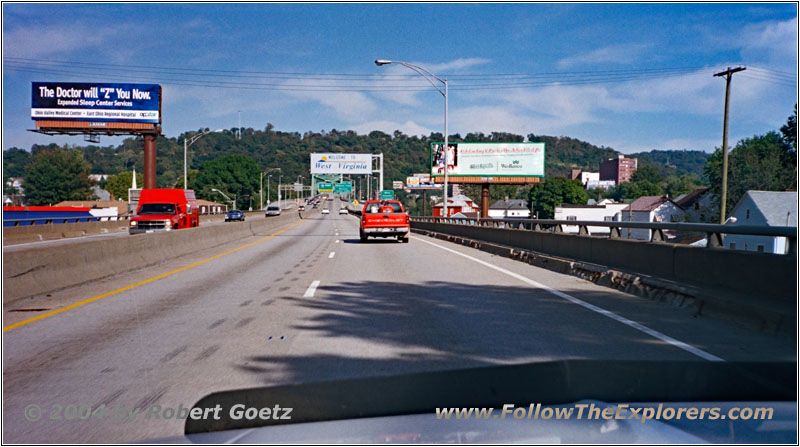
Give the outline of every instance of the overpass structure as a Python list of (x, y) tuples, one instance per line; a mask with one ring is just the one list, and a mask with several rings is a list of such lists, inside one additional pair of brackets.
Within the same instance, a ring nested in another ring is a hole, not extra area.
[[(726, 250), (712, 246), (717, 235), (733, 231), (765, 232), (761, 229), (710, 226), (674, 228), (673, 224), (647, 224), (655, 236), (652, 242), (617, 238), (628, 227), (643, 228), (632, 222), (500, 221), (415, 218), (411, 244), (382, 239), (360, 244), (356, 207), (347, 216), (336, 211), (347, 205), (335, 199), (328, 204), (332, 214), (323, 215), (316, 209), (269, 218), (253, 214), (244, 222), (222, 223), (163, 233), (4, 247), (3, 287), (4, 439), (8, 442), (129, 442), (180, 435), (185, 421), (173, 419), (142, 419), (126, 424), (112, 418), (28, 421), (25, 411), (32, 403), (44, 409), (72, 404), (112, 408), (187, 407), (209, 393), (234, 389), (518, 363), (568, 360), (661, 362), (666, 368), (681, 362), (796, 362), (796, 248), (784, 255)], [(668, 243), (669, 231), (700, 231), (713, 242), (706, 248)], [(607, 226), (613, 230), (605, 237), (557, 232), (562, 225)], [(796, 247), (795, 229), (776, 229), (775, 235), (786, 237)]]

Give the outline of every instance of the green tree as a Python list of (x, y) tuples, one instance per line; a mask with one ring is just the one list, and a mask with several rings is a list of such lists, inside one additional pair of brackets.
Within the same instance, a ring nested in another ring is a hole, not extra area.
[[(107, 179), (104, 188), (112, 194), (115, 200), (119, 199), (128, 200), (128, 190), (132, 185), (133, 172), (129, 171), (125, 171), (118, 174), (110, 175)], [(136, 173), (137, 187), (141, 188), (143, 186), (144, 178), (142, 173)]]
[(664, 194), (663, 189), (657, 184), (655, 184), (648, 180), (642, 180), (635, 182), (630, 182), (622, 183), (611, 189), (604, 196), (621, 202), (626, 201), (631, 201), (643, 196), (660, 196)]
[(793, 147), (796, 152), (797, 148), (797, 102), (794, 107), (794, 114), (787, 119), (787, 123), (783, 126), (782, 126), (780, 130), (783, 136), (784, 141)]
[[(195, 183), (197, 176), (199, 172), (198, 170), (189, 169), (187, 172), (187, 179), (189, 186)], [(184, 189), (183, 182), (183, 177), (182, 172), (180, 176), (179, 176), (175, 185), (175, 188), (180, 189)]]
[(555, 207), (564, 204), (585, 204), (588, 200), (588, 195), (582, 184), (579, 180), (572, 180), (561, 177), (548, 178), (544, 183), (538, 183), (533, 185), (529, 192), (529, 201), (532, 205), (534, 213), (541, 219), (553, 219)]
[(661, 183), (664, 179), (660, 172), (654, 167), (650, 165), (646, 165), (638, 168), (631, 177), (631, 181), (635, 183), (641, 181), (648, 181), (653, 184), (657, 185)]
[(79, 150), (47, 149), (38, 152), (25, 170), (24, 186), (27, 202), (31, 205), (48, 205), (67, 200), (87, 200), (91, 198), (91, 183), (88, 177), (91, 167)]
[[(796, 156), (791, 156), (794, 152), (791, 146), (776, 132), (770, 132), (766, 134), (743, 139), (730, 151), (728, 158), (728, 184), (726, 206), (726, 211), (730, 212), (743, 195), (749, 190), (780, 191), (796, 187)], [(722, 151), (718, 147), (708, 160), (705, 169), (705, 174), (708, 179), (712, 193), (719, 197), (721, 196), (722, 160)]]
[(23, 177), (26, 167), (31, 161), (33, 157), (31, 153), (25, 150), (14, 147), (3, 151), (3, 174), (4, 178), (9, 177)]
[(242, 199), (246, 197), (257, 197), (259, 186), (260, 170), (258, 165), (253, 158), (241, 155), (226, 155), (204, 163), (200, 167), (196, 180), (189, 185), (197, 192), (198, 196), (214, 200), (224, 200), (222, 196), (212, 191), (215, 187), (231, 198), (237, 200), (237, 205), (243, 206)]
[(698, 180), (693, 176), (685, 174), (679, 177), (675, 176), (669, 176), (666, 180), (666, 185), (663, 191), (670, 196), (668, 197), (674, 198), (682, 194), (687, 194), (693, 191), (700, 186)]

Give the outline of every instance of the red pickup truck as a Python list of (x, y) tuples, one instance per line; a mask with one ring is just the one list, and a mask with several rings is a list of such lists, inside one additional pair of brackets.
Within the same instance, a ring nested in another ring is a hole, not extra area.
[(141, 191), (135, 216), (130, 219), (129, 233), (132, 234), (159, 231), (166, 231), (183, 228), (195, 227), (199, 226), (199, 210), (193, 190), (173, 189), (146, 189)]
[(362, 211), (360, 226), (360, 239), (363, 243), (370, 237), (396, 237), (400, 242), (409, 243), (410, 221), (409, 215), (404, 210), (401, 202), (396, 200), (373, 200), (366, 202)]

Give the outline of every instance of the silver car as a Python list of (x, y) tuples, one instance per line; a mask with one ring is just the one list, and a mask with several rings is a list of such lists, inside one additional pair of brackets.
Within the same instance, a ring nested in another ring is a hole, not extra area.
[(281, 214), (281, 210), (279, 206), (275, 205), (272, 205), (268, 206), (265, 212), (265, 217), (274, 216), (278, 216)]

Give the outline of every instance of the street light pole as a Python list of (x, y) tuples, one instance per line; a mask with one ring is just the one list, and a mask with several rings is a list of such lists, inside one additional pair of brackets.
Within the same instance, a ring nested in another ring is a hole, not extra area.
[(218, 133), (224, 131), (221, 129), (211, 131), (206, 131), (188, 138), (188, 143), (186, 138), (184, 138), (184, 180), (183, 189), (188, 189), (187, 160), (187, 151), (188, 147), (201, 138), (206, 135), (210, 133)]
[[(261, 201), (260, 199), (261, 205), (260, 209), (263, 209), (264, 206), (263, 201), (263, 175), (266, 173), (277, 170), (280, 172), (281, 168), (272, 168), (265, 171), (262, 171), (260, 177), (260, 193)], [(269, 201), (269, 177), (271, 177), (272, 176), (268, 176), (268, 203)]]
[[(447, 202), (448, 196), (448, 174), (449, 162), (448, 151), (449, 147), (448, 132), (448, 83), (446, 79), (442, 79), (422, 67), (401, 61), (395, 61), (382, 59), (375, 60), (375, 65), (380, 66), (394, 63), (402, 65), (418, 73), (430, 83), (444, 98), (445, 107), (444, 108), (445, 115), (444, 116), (444, 175), (443, 214), (446, 218), (448, 210)], [(432, 79), (439, 81), (444, 85), (444, 92), (435, 84)]]
[[(267, 195), (267, 205), (269, 204), (270, 192), (270, 181), (271, 175), (272, 174), (268, 175), (267, 190), (268, 194)], [(262, 208), (263, 210), (263, 206), (262, 204)]]

